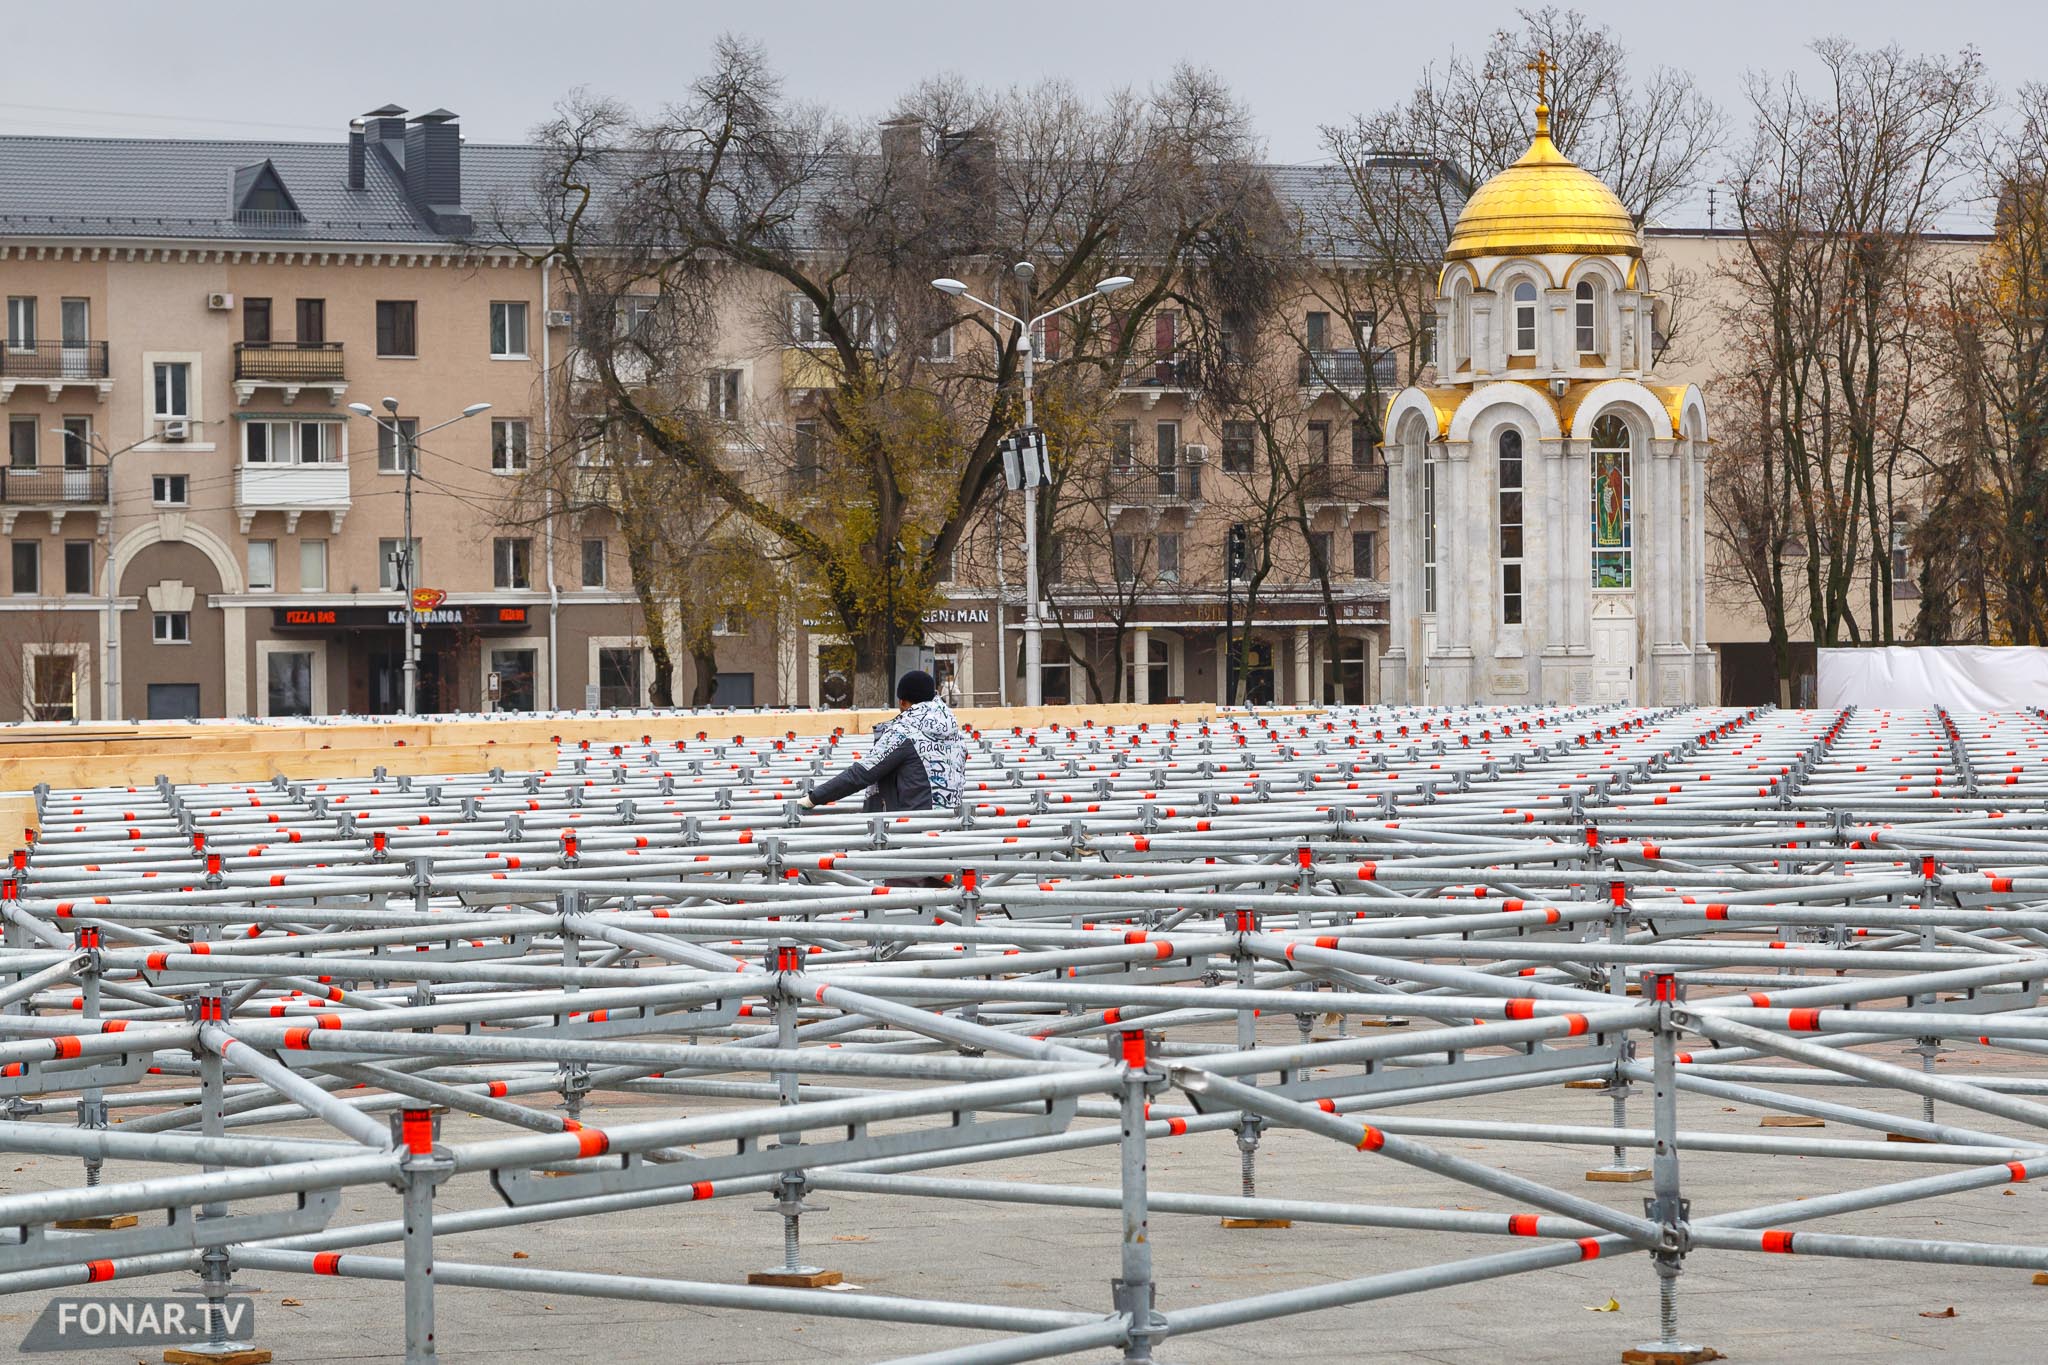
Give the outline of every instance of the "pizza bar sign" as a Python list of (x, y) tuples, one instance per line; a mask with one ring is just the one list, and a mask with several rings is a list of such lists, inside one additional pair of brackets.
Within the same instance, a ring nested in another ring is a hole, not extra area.
[(403, 625), (409, 615), (416, 625), (462, 625), (465, 620), (464, 610), (458, 607), (421, 610), (392, 609), (387, 612), (387, 624)]

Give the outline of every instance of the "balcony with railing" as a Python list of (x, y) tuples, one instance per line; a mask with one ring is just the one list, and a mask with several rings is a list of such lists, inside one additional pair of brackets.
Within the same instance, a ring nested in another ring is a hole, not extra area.
[(1114, 466), (1109, 472), (1107, 494), (1112, 507), (1150, 507), (1161, 508), (1199, 503), (1203, 498), (1202, 482), (1203, 466), (1201, 462), (1188, 461), (1164, 466), (1134, 464)]
[(104, 516), (110, 508), (106, 465), (82, 466), (0, 466), (0, 535), (12, 533), (16, 519), (25, 512), (48, 514), (53, 535), (59, 532), (65, 514), (74, 511), (96, 512)]
[(1388, 499), (1389, 471), (1385, 465), (1367, 466), (1327, 464), (1309, 467), (1300, 475), (1300, 489), (1304, 500), (1311, 504), (1360, 506), (1372, 503), (1383, 503)]
[(1298, 357), (1298, 383), (1305, 388), (1348, 391), (1372, 389), (1390, 389), (1396, 384), (1396, 361), (1392, 351), (1384, 349), (1366, 352), (1355, 349), (1317, 349), (1306, 351)]
[(1155, 405), (1161, 396), (1168, 394), (1185, 394), (1197, 388), (1198, 366), (1193, 352), (1178, 351), (1171, 354), (1148, 360), (1133, 358), (1127, 365), (1119, 385), (1121, 391), (1145, 396), (1147, 408)]
[(0, 346), (0, 403), (9, 400), (17, 387), (44, 387), (53, 402), (65, 387), (91, 387), (102, 400), (111, 389), (107, 341), (10, 342)]
[(282, 389), (282, 401), (289, 406), (303, 389), (323, 390), (331, 405), (347, 390), (343, 343), (300, 341), (244, 342), (235, 344), (234, 389), (239, 403), (246, 405), (260, 388)]

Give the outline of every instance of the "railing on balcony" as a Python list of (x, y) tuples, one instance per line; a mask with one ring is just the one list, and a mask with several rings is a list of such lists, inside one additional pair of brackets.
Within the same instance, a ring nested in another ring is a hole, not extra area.
[(289, 384), (343, 383), (345, 378), (342, 342), (311, 342), (273, 341), (235, 343), (235, 380)]
[(1154, 503), (1198, 501), (1202, 498), (1201, 476), (1203, 467), (1200, 463), (1189, 462), (1165, 466), (1137, 465), (1112, 467), (1110, 491), (1113, 501), (1121, 503)]
[(17, 345), (10, 341), (0, 348), (0, 379), (49, 380), (103, 380), (108, 378), (108, 343), (104, 341), (66, 342), (36, 342)]
[(1188, 354), (1177, 354), (1150, 360), (1134, 359), (1128, 362), (1121, 385), (1126, 389), (1139, 388), (1181, 389), (1194, 387), (1196, 374), (1195, 358)]
[(1332, 388), (1392, 387), (1396, 381), (1395, 357), (1390, 350), (1379, 350), (1369, 354), (1355, 349), (1321, 349), (1304, 352), (1298, 359), (1298, 381), (1302, 386)]
[(79, 467), (0, 467), (0, 505), (105, 505), (108, 501), (107, 469), (104, 465)]
[(1357, 502), (1383, 500), (1388, 497), (1389, 472), (1386, 466), (1320, 465), (1302, 471), (1301, 488), (1304, 497), (1312, 501)]

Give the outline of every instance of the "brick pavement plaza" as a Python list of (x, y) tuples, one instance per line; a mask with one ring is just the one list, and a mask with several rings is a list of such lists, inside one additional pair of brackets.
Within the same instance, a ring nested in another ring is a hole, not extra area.
[[(1952, 1355), (1976, 1365), (2048, 1359), (2048, 1290), (2015, 1271), (1705, 1251), (1689, 1258), (1681, 1286), (1682, 1335), (1742, 1362), (1904, 1362)], [(1565, 1365), (1618, 1361), (1622, 1349), (1656, 1336), (1656, 1285), (1647, 1258), (1627, 1256), (1170, 1340), (1158, 1351), (1161, 1362), (1397, 1361)], [(803, 1225), (806, 1259), (844, 1272), (853, 1291), (1106, 1312), (1118, 1259), (1117, 1213), (827, 1192)], [(974, 1340), (963, 1331), (449, 1287), (437, 1290), (439, 1354), (453, 1365), (509, 1361), (749, 1362), (882, 1359)], [(757, 1194), (633, 1213), (440, 1238), (439, 1260), (732, 1282), (780, 1257), (779, 1223)], [(1151, 1226), (1162, 1310), (1525, 1246), (1507, 1239), (1297, 1223), (1288, 1230), (1224, 1230), (1215, 1218), (1154, 1213)], [(281, 1362), (386, 1362), (402, 1358), (400, 1287), (392, 1282), (263, 1273), (236, 1277), (257, 1302), (259, 1341)], [(1261, 1195), (1510, 1212), (1501, 1200), (1301, 1132), (1271, 1131), (1260, 1151)], [(1684, 1153), (1684, 1184), (1696, 1216), (1938, 1172), (1939, 1165)], [(2023, 1244), (2048, 1244), (2048, 1182), (1991, 1188), (1800, 1227)], [(1606, 1160), (1604, 1149), (1431, 1139), (1435, 1145), (1636, 1211), (1649, 1186), (1587, 1184), (1583, 1171)], [(1228, 1132), (1155, 1140), (1149, 1167), (1155, 1190), (1237, 1193), (1238, 1155)], [(1609, 1118), (1602, 1094), (1552, 1087), (1431, 1106), (1433, 1116), (1601, 1124)], [(1115, 1187), (1115, 1144), (957, 1171), (962, 1176)], [(1762, 1111), (1689, 1094), (1681, 1098), (1681, 1128), (1756, 1133)], [(0, 1174), (8, 1192), (75, 1185), (79, 1166), (67, 1157), (16, 1157)], [(585, 1113), (596, 1126), (720, 1106), (615, 1093)], [(350, 1222), (396, 1218), (396, 1193), (366, 1186), (345, 1193), (340, 1217)], [(36, 1293), (0, 1301), (0, 1352), (10, 1352), (47, 1297)], [(442, 1211), (495, 1203), (482, 1177), (465, 1176), (442, 1188)], [(130, 1365), (158, 1353), (131, 1349), (50, 1356), (84, 1365)], [(1829, 1091), (1827, 1097), (1917, 1114), (1917, 1100)], [(451, 1115), (443, 1137), (458, 1142), (488, 1133), (480, 1119)], [(113, 1292), (169, 1292), (189, 1275), (105, 1286)], [(1993, 1132), (2017, 1132), (2008, 1122), (1942, 1108), (1941, 1114)], [(1963, 1045), (1941, 1060), (1942, 1071), (1971, 1075), (1975, 1048)], [(108, 1182), (144, 1175), (139, 1164), (109, 1163)], [(1837, 1123), (1799, 1136), (1871, 1137)], [(1292, 1021), (1268, 1021), (1269, 1042), (1291, 1041)], [(1630, 1121), (1647, 1124), (1648, 1102), (1638, 1098)], [(396, 1244), (364, 1250), (395, 1257)]]

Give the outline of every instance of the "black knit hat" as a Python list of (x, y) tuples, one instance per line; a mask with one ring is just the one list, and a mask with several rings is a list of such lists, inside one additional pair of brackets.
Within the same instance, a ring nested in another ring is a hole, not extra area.
[(932, 700), (937, 694), (936, 680), (928, 673), (922, 670), (911, 670), (902, 675), (896, 687), (897, 700), (917, 704)]

